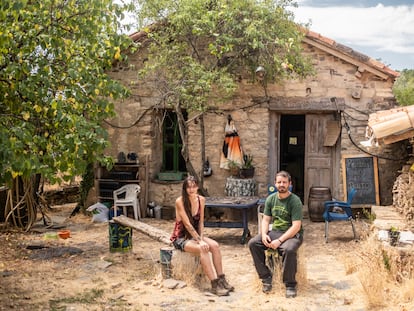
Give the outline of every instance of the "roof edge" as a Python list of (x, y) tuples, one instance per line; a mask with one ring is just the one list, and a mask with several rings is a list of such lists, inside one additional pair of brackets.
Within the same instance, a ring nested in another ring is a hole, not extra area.
[(341, 44), (331, 39), (311, 30), (307, 29), (305, 33), (305, 37), (309, 39), (317, 42), (327, 47), (335, 50), (352, 58), (385, 74), (395, 79), (400, 76), (400, 73), (390, 68), (384, 64), (366, 55), (354, 50), (347, 46)]
[[(365, 65), (369, 66), (394, 79), (400, 76), (400, 73), (390, 68), (384, 64), (366, 55), (354, 50), (347, 46), (340, 44), (333, 40), (318, 33), (305, 28), (305, 38), (318, 43), (326, 47), (334, 50), (344, 55), (349, 56), (345, 60), (349, 62), (349, 57), (351, 58), (356, 60), (355, 65), (358, 65), (357, 62), (363, 63)], [(135, 42), (139, 42), (144, 40), (147, 38), (148, 32), (143, 30), (132, 33), (128, 36)]]

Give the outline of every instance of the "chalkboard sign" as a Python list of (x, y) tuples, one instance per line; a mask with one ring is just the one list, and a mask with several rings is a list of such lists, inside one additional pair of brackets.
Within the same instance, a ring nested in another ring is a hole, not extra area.
[(343, 157), (344, 192), (347, 196), (350, 190), (354, 187), (357, 191), (352, 201), (352, 205), (357, 204), (379, 205), (378, 176), (378, 171), (377, 158), (372, 156), (360, 156), (362, 155), (354, 156), (347, 155)]

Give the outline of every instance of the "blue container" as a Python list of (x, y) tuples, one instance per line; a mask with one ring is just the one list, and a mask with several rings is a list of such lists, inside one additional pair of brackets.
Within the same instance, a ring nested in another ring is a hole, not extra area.
[[(114, 209), (112, 208), (110, 208), (108, 215), (109, 220), (112, 220), (114, 216)], [(123, 209), (119, 208), (118, 208), (117, 212), (117, 216), (123, 215)]]
[(109, 240), (110, 252), (126, 252), (132, 250), (132, 228), (127, 226), (123, 226), (115, 222), (109, 221)]

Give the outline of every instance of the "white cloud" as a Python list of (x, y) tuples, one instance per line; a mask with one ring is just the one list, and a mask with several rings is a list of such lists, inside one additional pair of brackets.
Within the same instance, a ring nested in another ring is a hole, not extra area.
[[(304, 23), (311, 20), (311, 30), (317, 32), (342, 44), (351, 46), (354, 45), (373, 48), (378, 51), (397, 53), (404, 54), (414, 54), (414, 5), (385, 6), (380, 3), (375, 6), (369, 7), (338, 6), (324, 7), (319, 7), (301, 6), (292, 10), (295, 15), (296, 21)], [(407, 58), (411, 58), (411, 55), (407, 55)]]

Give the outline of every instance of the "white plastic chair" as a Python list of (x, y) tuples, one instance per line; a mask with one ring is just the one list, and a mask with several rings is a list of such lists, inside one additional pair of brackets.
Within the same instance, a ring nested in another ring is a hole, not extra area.
[(123, 207), (123, 214), (127, 217), (127, 207), (133, 206), (134, 218), (137, 220), (141, 219), (141, 214), (139, 201), (138, 196), (141, 189), (139, 185), (135, 184), (127, 184), (118, 189), (113, 191), (114, 205), (114, 217), (118, 216), (117, 215), (117, 207)]

